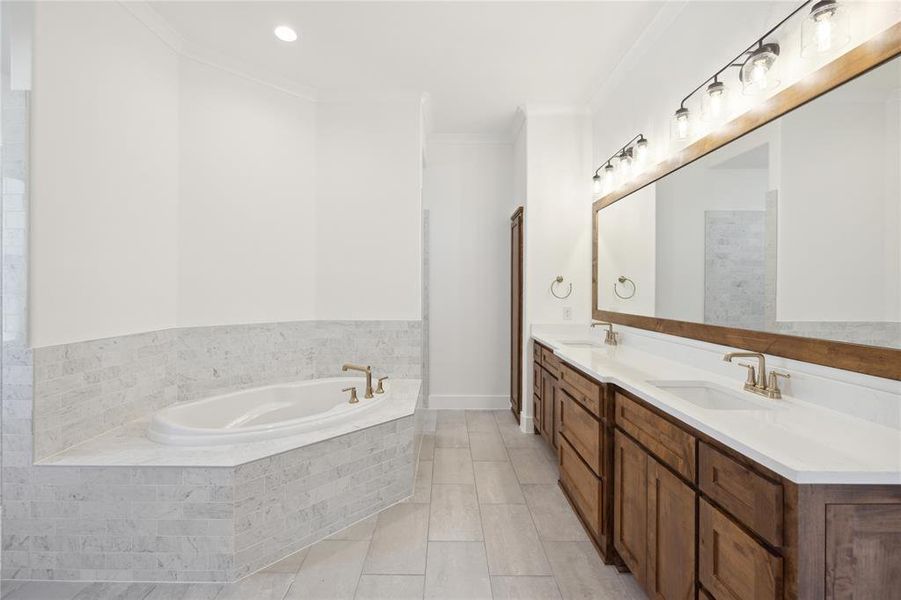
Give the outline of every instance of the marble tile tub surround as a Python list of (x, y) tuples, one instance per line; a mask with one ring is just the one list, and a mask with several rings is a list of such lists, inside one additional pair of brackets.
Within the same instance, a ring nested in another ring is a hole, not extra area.
[[(3, 582), (3, 600), (45, 599), (80, 600), (103, 598), (161, 600), (292, 600), (328, 598), (346, 600), (466, 599), (637, 600), (646, 597), (631, 575), (603, 564), (556, 482), (556, 458), (539, 436), (520, 432), (510, 410), (466, 412), (442, 410), (438, 415), (437, 427), (444, 431), (464, 431), (493, 441), (503, 453), (491, 457), (479, 456), (473, 445), (471, 458), (459, 435), (437, 437), (435, 419), (426, 434), (417, 474), (416, 495), (290, 556), (236, 583), (161, 583)], [(443, 462), (446, 454), (460, 455), (455, 471), (476, 473), (475, 483), (452, 484), (433, 481), (433, 470), (443, 480), (436, 458)], [(534, 466), (513, 462), (525, 449), (535, 453)], [(479, 478), (486, 466), (491, 473), (507, 472), (511, 475), (501, 483), (492, 478)], [(469, 500), (455, 508), (444, 502), (451, 495)], [(506, 491), (502, 496), (495, 492), (499, 486)], [(458, 447), (446, 448), (445, 441)]]
[(3, 579), (19, 579), (99, 581), (234, 581), (411, 495), (413, 488), (415, 436), (414, 416), (404, 418), (235, 467), (96, 467), (40, 466), (4, 470)]
[(567, 340), (600, 339), (597, 332), (588, 332), (584, 326), (533, 326), (532, 337), (553, 347), (560, 357), (602, 381), (612, 382), (789, 479), (798, 483), (901, 483), (901, 382), (872, 377), (770, 356), (767, 365), (789, 371), (793, 376), (783, 387), (784, 400), (774, 401), (773, 410), (745, 411), (719, 411), (702, 409), (650, 384), (648, 380), (705, 380), (739, 391), (745, 374), (738, 368), (722, 361), (722, 356), (729, 348), (620, 326), (621, 344), (617, 347), (579, 348), (565, 345)]
[(378, 373), (396, 377), (420, 377), (422, 328), (421, 321), (304, 321), (183, 328), (136, 334), (34, 349), (34, 448), (37, 461), (136, 419), (140, 419), (169, 404), (274, 383), (339, 375), (342, 362), (370, 363)]

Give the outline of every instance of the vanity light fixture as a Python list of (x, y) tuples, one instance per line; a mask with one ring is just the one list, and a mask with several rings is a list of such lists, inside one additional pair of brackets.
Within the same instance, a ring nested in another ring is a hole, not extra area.
[(810, 12), (802, 26), (802, 56), (807, 56), (824, 53), (841, 48), (850, 40), (848, 16), (846, 8), (836, 0), (819, 0), (811, 7)]
[[(627, 183), (634, 174), (640, 171), (645, 164), (648, 156), (648, 141), (642, 133), (633, 138), (614, 154), (601, 164), (596, 170), (592, 180), (593, 184), (592, 188), (595, 196), (608, 194), (618, 185)], [(600, 174), (603, 168), (603, 176)]]
[(280, 40), (286, 42), (293, 42), (298, 39), (298, 35), (294, 29), (286, 25), (279, 25), (274, 30), (274, 35)]

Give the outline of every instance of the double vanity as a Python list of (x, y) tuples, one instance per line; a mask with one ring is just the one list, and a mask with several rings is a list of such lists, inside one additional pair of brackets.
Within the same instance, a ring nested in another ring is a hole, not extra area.
[(557, 450), (560, 463), (560, 484), (605, 562), (629, 570), (651, 598), (738, 600), (789, 598), (901, 598), (901, 431), (800, 400), (786, 394), (781, 400), (743, 389), (740, 368), (732, 380), (718, 372), (632, 347), (606, 345), (599, 340), (533, 332), (533, 417), (536, 432)]

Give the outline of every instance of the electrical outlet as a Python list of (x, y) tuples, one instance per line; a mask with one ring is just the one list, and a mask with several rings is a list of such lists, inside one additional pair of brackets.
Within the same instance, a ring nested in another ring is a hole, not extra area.
[(568, 307), (563, 307), (563, 319), (567, 321), (571, 320), (572, 318), (572, 308), (567, 306)]

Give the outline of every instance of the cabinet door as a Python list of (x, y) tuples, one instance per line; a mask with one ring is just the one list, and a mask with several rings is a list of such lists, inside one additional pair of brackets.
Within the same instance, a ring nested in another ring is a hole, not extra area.
[(901, 504), (828, 504), (826, 510), (826, 600), (838, 600), (864, 598), (896, 599), (901, 598)]
[(646, 577), (647, 533), (647, 474), (648, 456), (644, 451), (621, 432), (616, 430), (614, 448), (614, 546), (626, 565), (632, 572), (637, 581), (644, 582)]
[(646, 591), (651, 598), (664, 600), (688, 600), (694, 598), (695, 563), (695, 510), (696, 494), (691, 488), (652, 458), (648, 458), (647, 569)]

